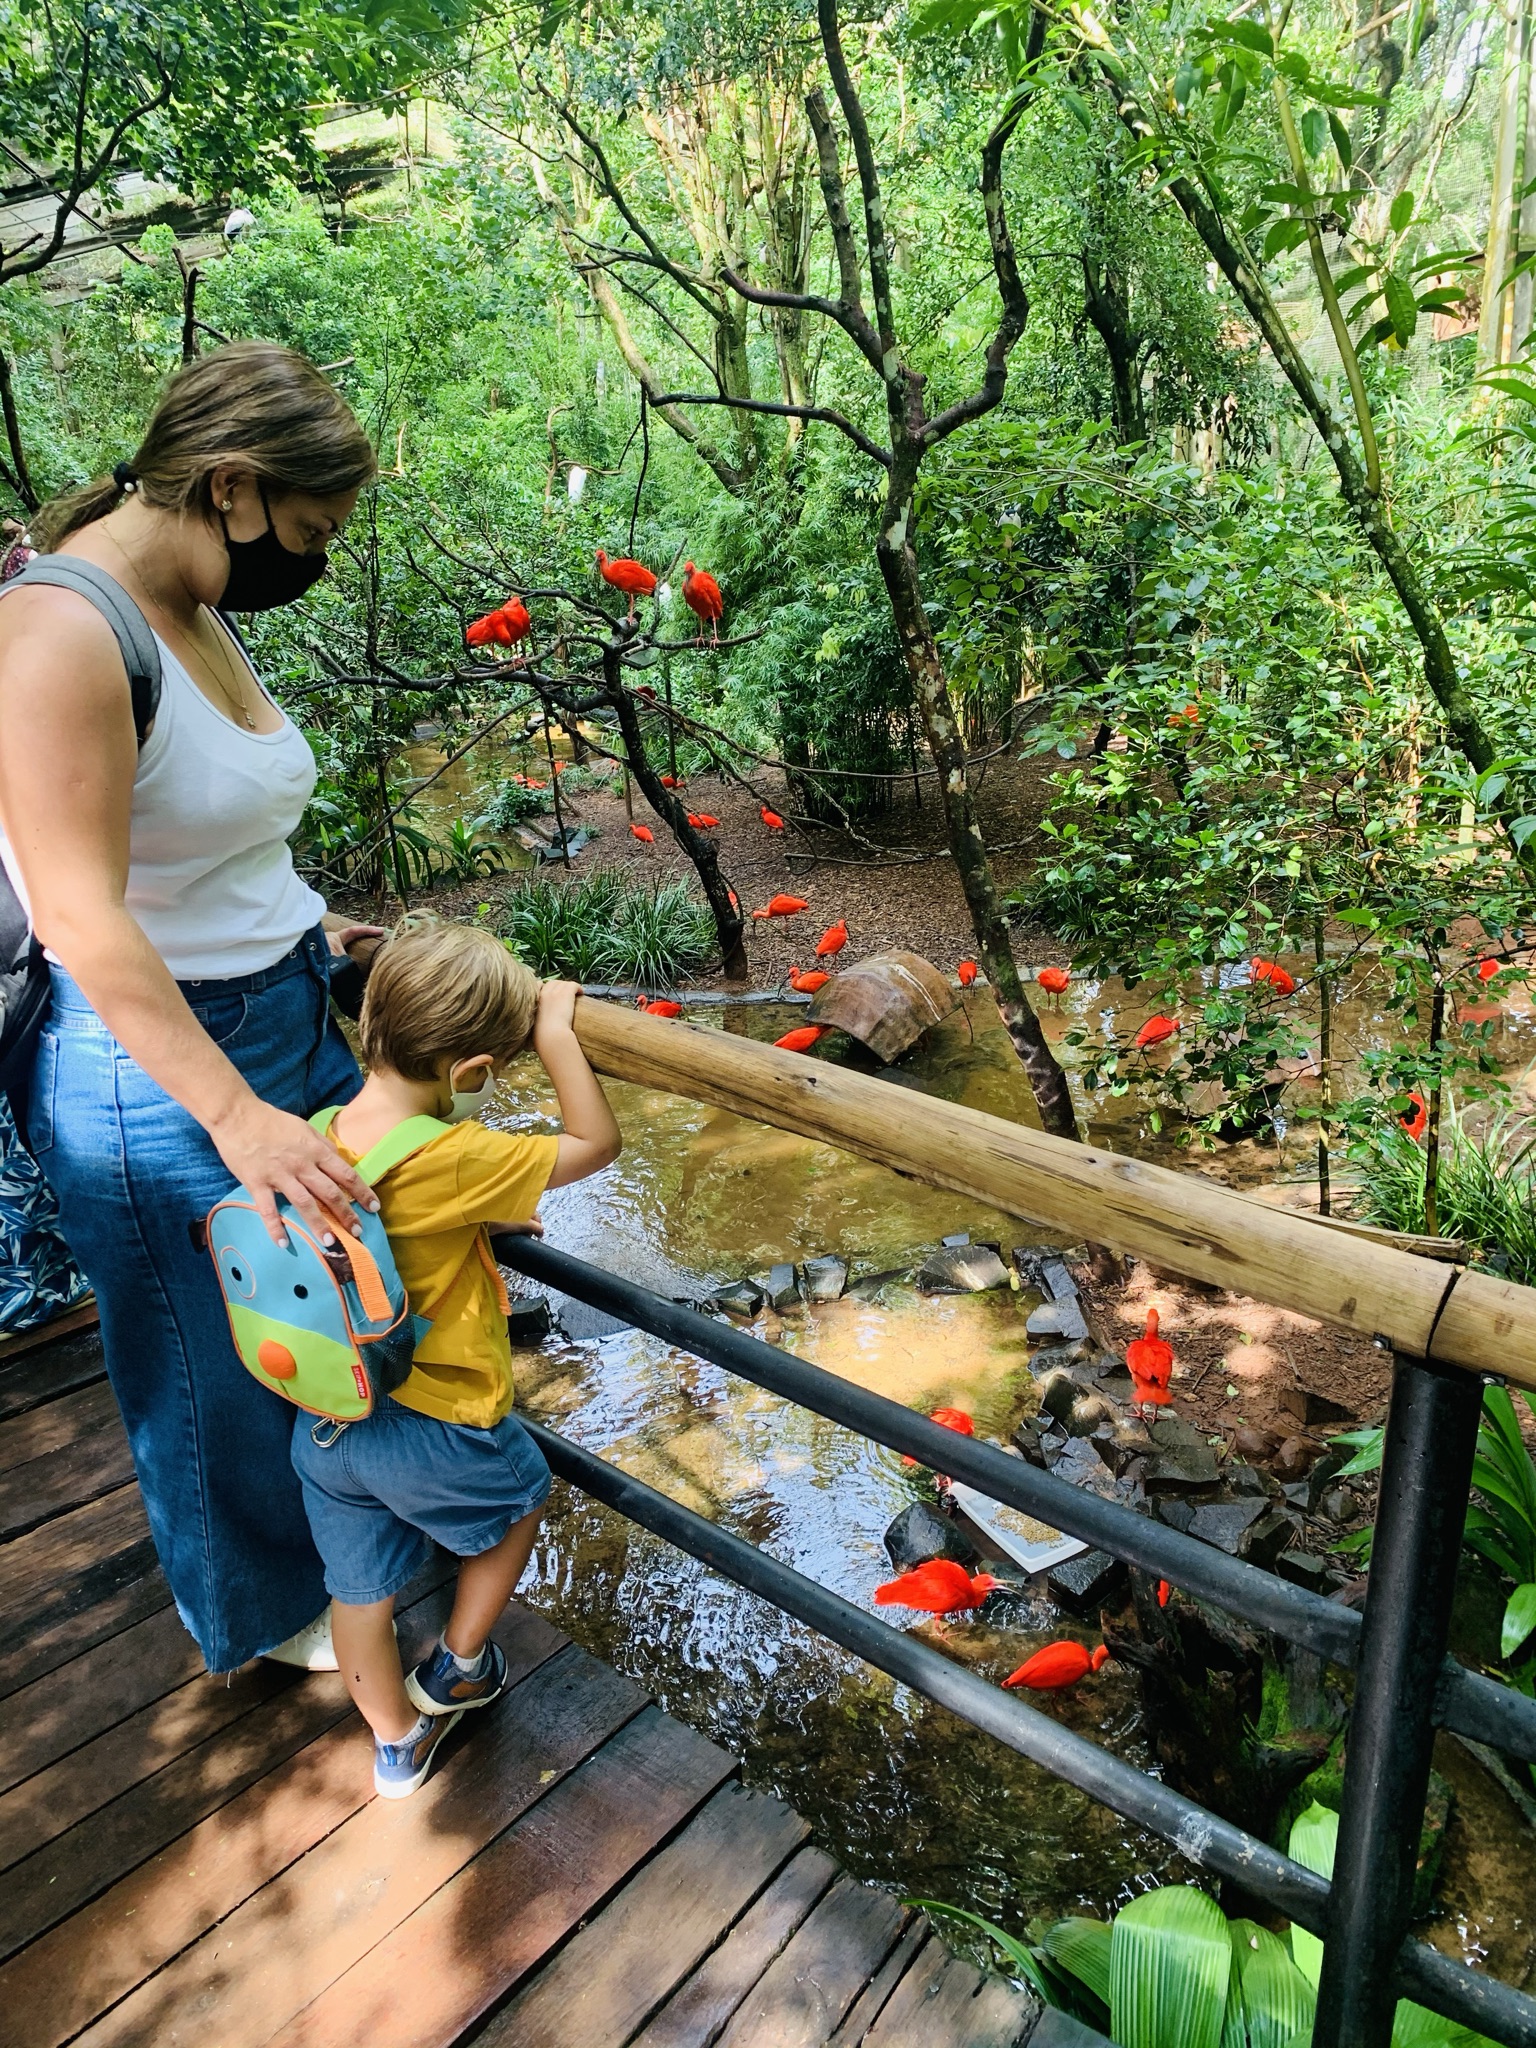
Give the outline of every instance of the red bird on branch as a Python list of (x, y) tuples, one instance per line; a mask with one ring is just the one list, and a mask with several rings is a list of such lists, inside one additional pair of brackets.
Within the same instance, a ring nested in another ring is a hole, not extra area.
[(596, 552), (596, 562), (603, 579), (611, 586), (627, 594), (629, 598), (628, 622), (635, 620), (635, 599), (641, 595), (650, 595), (657, 589), (658, 579), (654, 573), (637, 560), (623, 557), (611, 560), (602, 549)]
[(1410, 1139), (1416, 1141), (1423, 1136), (1427, 1128), (1429, 1111), (1425, 1099), (1419, 1091), (1415, 1090), (1409, 1093), (1410, 1110), (1400, 1114), (1399, 1121)]
[(686, 786), (683, 782), (673, 774), (668, 773), (660, 776), (659, 780), (662, 786), (669, 789), (675, 789)]
[(773, 1042), (777, 1048), (797, 1053), (807, 1051), (817, 1043), (830, 1027), (809, 1025), (792, 1029)]
[(1143, 1336), (1128, 1343), (1126, 1350), (1126, 1362), (1134, 1383), (1134, 1400), (1145, 1406), (1167, 1405), (1170, 1399), (1168, 1390), (1174, 1359), (1172, 1346), (1158, 1335), (1159, 1321), (1158, 1310), (1149, 1308)]
[(958, 963), (957, 974), (960, 985), (964, 988), (972, 987), (977, 980), (979, 969), (976, 960), (965, 958)]
[(823, 933), (818, 940), (815, 948), (817, 957), (823, 959), (837, 955), (847, 945), (848, 935), (846, 919), (840, 919)]
[(925, 1563), (878, 1587), (874, 1595), (875, 1604), (899, 1605), (938, 1615), (977, 1608), (990, 1592), (999, 1588), (1002, 1582), (986, 1572), (972, 1577), (956, 1561), (937, 1559)]
[(466, 645), (475, 648), (494, 645), (512, 649), (531, 632), (531, 616), (521, 600), (514, 596), (504, 605), (474, 621), (465, 630)]
[(778, 893), (771, 898), (766, 908), (752, 911), (751, 917), (760, 920), (797, 914), (809, 908), (808, 901), (785, 893)]
[(703, 626), (709, 625), (712, 644), (718, 644), (718, 623), (723, 614), (723, 599), (717, 581), (708, 572), (696, 570), (694, 564), (690, 561), (685, 563), (682, 590), (684, 601), (700, 621), (700, 631), (697, 637), (697, 644), (703, 644)]
[(708, 814), (699, 814), (689, 813), (687, 819), (689, 826), (696, 830), (708, 830), (718, 828), (720, 822), (718, 817)]
[(635, 823), (630, 823), (629, 830), (632, 836), (645, 845), (654, 845), (654, 835), (651, 828)]
[(1046, 993), (1054, 998), (1059, 1006), (1059, 999), (1070, 985), (1071, 977), (1067, 970), (1057, 965), (1048, 965), (1039, 970), (1036, 977), (1037, 983)]
[(1295, 993), (1296, 984), (1292, 976), (1275, 962), (1255, 957), (1251, 963), (1250, 975), (1252, 984), (1268, 983), (1279, 996), (1288, 996)]
[(765, 806), (760, 806), (760, 816), (765, 826), (772, 832), (782, 832), (785, 828), (785, 821), (779, 814)]
[(1136, 1033), (1133, 1043), (1137, 1049), (1146, 1050), (1169, 1039), (1180, 1030), (1178, 1019), (1159, 1014), (1148, 1019)]
[(637, 1007), (646, 1014), (663, 1018), (675, 1018), (682, 1013), (682, 1004), (676, 1001), (663, 999), (647, 999), (642, 997), (637, 999)]
[(814, 994), (830, 980), (830, 975), (823, 971), (802, 972), (797, 965), (791, 965), (788, 974), (788, 982), (791, 989), (798, 993), (807, 994)]
[(1103, 1643), (1091, 1652), (1077, 1641), (1061, 1640), (1044, 1646), (1001, 1683), (1006, 1688), (1027, 1688), (1041, 1690), (1058, 1690), (1075, 1684), (1090, 1672), (1097, 1672), (1111, 1655)]
[(1495, 958), (1489, 957), (1483, 959), (1479, 964), (1477, 971), (1478, 979), (1485, 984), (1489, 982), (1498, 974), (1502, 963)]

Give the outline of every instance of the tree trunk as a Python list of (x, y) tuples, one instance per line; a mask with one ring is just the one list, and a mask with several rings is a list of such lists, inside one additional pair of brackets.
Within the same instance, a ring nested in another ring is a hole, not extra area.
[(1085, 288), (1085, 310), (1104, 347), (1110, 368), (1112, 405), (1117, 442), (1121, 447), (1146, 440), (1146, 424), (1144, 403), (1137, 360), (1141, 339), (1130, 326), (1127, 285), (1106, 266), (1097, 266), (1085, 252), (1081, 259)]
[(1026, 1072), (1046, 1131), (1076, 1140), (1078, 1133), (1067, 1079), (1024, 992), (1006, 920), (968, 782), (965, 748), (923, 601), (919, 570), (911, 535), (916, 459), (899, 453), (893, 471), (876, 551), (943, 799), (950, 844), (981, 954), (1005, 1026)]
[(1506, 0), (1499, 94), (1496, 117), (1477, 353), (1477, 368), (1482, 371), (1506, 359), (1510, 295), (1504, 286), (1510, 268), (1516, 207), (1516, 171), (1520, 133), (1523, 0)]
[(0, 348), (0, 402), (12, 464), (11, 483), (27, 512), (36, 512), (41, 501), (32, 481), (21, 434), (14, 394), (10, 361), (4, 350)]

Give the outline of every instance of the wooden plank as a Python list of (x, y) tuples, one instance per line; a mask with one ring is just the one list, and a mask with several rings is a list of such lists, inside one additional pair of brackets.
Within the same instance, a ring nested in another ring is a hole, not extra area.
[(0, 1473), (103, 1427), (122, 1428), (117, 1406), (109, 1384), (102, 1378), (11, 1418), (0, 1427)]
[(174, 1608), (169, 1605), (0, 1701), (0, 1791), (7, 1790), (170, 1691), (204, 1673), (203, 1658)]
[[(0, 1969), (0, 2009), (17, 2018), (8, 2027), (7, 2048), (57, 2048), (126, 1996), (373, 1801), (371, 1746), (358, 1717), (351, 1715)], [(496, 1630), (514, 1676), (524, 1678), (564, 1647), (565, 1639), (539, 1617), (515, 1607)], [(436, 1594), (421, 1606), (424, 1629), (436, 1628), (447, 1611), (446, 1599)]]
[(675, 1989), (806, 1840), (809, 1827), (784, 1803), (733, 1784), (720, 1791), (682, 1833), (648, 1863), (493, 2022), (492, 2036), (525, 2048), (620, 2048)]
[(831, 2038), (828, 2048), (857, 2048), (927, 1943), (936, 1938), (924, 1915), (917, 1913), (903, 1934), (900, 1941), (859, 1997)]
[(4, 1547), (0, 1575), (0, 1698), (167, 1604), (169, 1594), (158, 1568), (138, 1488), (128, 1485), (55, 1519)]
[(937, 1938), (931, 1939), (901, 1981), (864, 2039), (864, 2048), (932, 2048), (936, 2042), (947, 2048), (1012, 2048), (1026, 2037), (1038, 2013), (1037, 2001), (997, 1976), (984, 1976), (966, 1961), (949, 1954)]
[(720, 2048), (822, 2048), (901, 1937), (909, 1914), (893, 1896), (840, 1876), (781, 1954), (756, 1985), (720, 2037)]
[(81, 2036), (93, 2048), (119, 2043), (257, 2048), (362, 1958), (368, 1958), (338, 2016), (345, 2027), (364, 2009), (371, 2011), (370, 2031), (356, 2038), (403, 2048), (417, 2007), (456, 1990), (429, 1969), (399, 1968), (369, 1953), (559, 1779), (634, 1715), (644, 1699), (637, 1686), (568, 1645), (484, 1715), (474, 1716), (450, 1738), (455, 1748), (420, 1792), (404, 1802), (375, 1800), (249, 1899)]
[(92, 1327), (78, 1335), (44, 1341), (39, 1332), (37, 1348), (19, 1344), (0, 1353), (0, 1421), (56, 1399), (71, 1389), (106, 1379), (99, 1333)]
[(632, 2048), (711, 2048), (748, 1993), (782, 1950), (838, 1875), (832, 1857), (815, 1847), (803, 1849), (636, 2038)]
[[(725, 1751), (649, 1706), (502, 1834), (458, 1876), (336, 1982), (270, 2044), (276, 2048), (432, 2048), (451, 2041), (531, 1970), (648, 1855), (710, 1797), (737, 1767)], [(521, 2048), (521, 2036), (495, 2020), (475, 2036), (477, 2043)], [(181, 2040), (204, 2048), (207, 2037), (190, 2029), (184, 2035), (164, 2037), (169, 2048)], [(220, 2048), (241, 2048), (244, 2038), (219, 2035)]]
[[(1536, 1291), (1478, 1277), (1477, 1299), (1449, 1333), (1435, 1323), (1448, 1289), (1468, 1286), (1433, 1261), (1321, 1226), (1309, 1217), (1247, 1201), (1213, 1181), (1055, 1137), (966, 1106), (937, 1100), (865, 1075), (728, 1034), (650, 1017), (585, 998), (578, 1001), (575, 1029), (597, 1071), (701, 1101), (832, 1144), (1028, 1221), (1145, 1258), (1157, 1266), (1368, 1334), (1384, 1334), (1397, 1349), (1422, 1357), (1436, 1332), (1435, 1355), (1455, 1364), (1483, 1364), (1528, 1385), (1536, 1385)], [(1474, 1312), (1492, 1331), (1492, 1300), (1480, 1307), (1486, 1289), (1496, 1290), (1507, 1329), (1497, 1350), (1469, 1360)]]
[(100, 1429), (0, 1474), (0, 1541), (14, 1539), (58, 1516), (134, 1481), (134, 1470), (127, 1440), (121, 1430)]

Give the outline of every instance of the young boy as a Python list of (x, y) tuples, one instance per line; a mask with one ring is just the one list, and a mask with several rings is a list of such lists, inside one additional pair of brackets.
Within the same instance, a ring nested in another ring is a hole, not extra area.
[[(510, 1350), (500, 1288), (485, 1240), (487, 1229), (535, 1229), (542, 1191), (592, 1175), (619, 1156), (621, 1133), (572, 1030), (576, 984), (542, 983), (487, 931), (443, 922), (409, 920), (377, 954), (359, 1021), (366, 1081), (329, 1127), (344, 1157), (353, 1164), (403, 1120), (423, 1113), (458, 1125), (380, 1177), (381, 1216), (414, 1312), (431, 1320), (406, 1381), (367, 1418), (339, 1432), (297, 1416), (292, 1450), (314, 1538), (324, 1562), (337, 1660), (352, 1697), (375, 1734), (375, 1786), (384, 1797), (407, 1797), (424, 1782), (443, 1739), (466, 1710), (489, 1705), (506, 1687), (506, 1659), (489, 1637), (530, 1556), (551, 1476), (542, 1455), (514, 1416)], [(453, 1612), (437, 1647), (404, 1676), (393, 1630), (393, 1600), (430, 1556), (430, 1538), (461, 1558)], [(495, 1079), (530, 1038), (555, 1088), (565, 1131), (559, 1138), (497, 1134), (468, 1119), (490, 1102)]]

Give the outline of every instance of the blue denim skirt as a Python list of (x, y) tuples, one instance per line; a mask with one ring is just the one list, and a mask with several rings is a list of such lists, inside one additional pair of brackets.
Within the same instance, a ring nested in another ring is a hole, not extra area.
[[(40, 1037), (33, 1074), (29, 1132), (32, 1148), (58, 1198), (64, 1236), (97, 1293), (108, 1373), (124, 1420), (156, 1547), (179, 1612), (212, 1672), (230, 1671), (307, 1625), (326, 1604), (323, 1575), (289, 1454), (294, 1409), (256, 1383), (237, 1359), (211, 1260), (193, 1249), (187, 1226), (228, 1192), (234, 1181), (202, 1127), (131, 1059), (96, 1016), (72, 978), (54, 968), (52, 1008)], [(353, 1097), (362, 1077), (329, 1009), (330, 954), (318, 926), (272, 967), (235, 979), (180, 984), (198, 1020), (264, 1101), (301, 1116)]]

